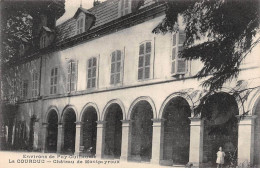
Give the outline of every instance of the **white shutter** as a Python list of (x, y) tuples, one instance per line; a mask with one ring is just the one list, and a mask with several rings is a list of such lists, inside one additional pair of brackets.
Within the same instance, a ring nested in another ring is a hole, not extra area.
[(71, 63), (71, 72), (70, 85), (70, 89), (71, 87), (70, 91), (75, 91), (76, 77), (76, 63), (77, 62), (73, 61)]
[(75, 70), (75, 91), (77, 91), (78, 77), (78, 65), (79, 63), (77, 59), (75, 67), (76, 72)]
[(110, 73), (110, 84), (113, 85), (114, 85), (115, 81), (115, 77), (116, 67), (115, 60), (116, 62), (116, 52), (114, 51), (110, 54), (111, 64), (110, 70), (111, 68)]
[(179, 52), (181, 52), (183, 48), (183, 44), (185, 39), (185, 33), (182, 31), (181, 31), (178, 33), (173, 34), (172, 39), (172, 52), (171, 54), (172, 66), (171, 70), (172, 76), (183, 74), (187, 73), (186, 72), (187, 65), (185, 59), (179, 57)]
[(70, 92), (70, 85), (71, 71), (71, 62), (69, 62), (67, 68), (67, 92)]
[[(179, 58), (179, 56), (177, 53), (177, 60), (178, 58), (177, 67), (177, 73), (180, 74), (185, 74), (186, 70), (186, 62), (184, 58)], [(181, 52), (183, 49), (183, 44), (185, 40), (185, 33), (182, 31), (180, 31), (178, 35), (178, 52)]]
[(123, 85), (124, 75), (124, 67), (125, 53), (125, 46), (121, 51), (121, 61), (120, 76), (120, 81), (121, 85)]

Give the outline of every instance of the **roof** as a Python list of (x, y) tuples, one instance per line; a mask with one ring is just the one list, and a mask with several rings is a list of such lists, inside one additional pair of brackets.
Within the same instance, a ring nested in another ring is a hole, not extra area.
[(85, 9), (81, 7), (80, 6), (73, 17), (74, 18), (76, 18), (80, 12), (82, 12), (88, 15), (94, 16), (93, 15), (95, 14), (93, 14), (86, 9)]
[[(164, 3), (154, 3), (144, 8), (140, 8), (135, 12), (134, 12), (122, 17), (118, 17), (112, 20), (103, 27), (102, 24), (98, 26), (90, 28), (92, 29), (79, 35), (74, 36), (75, 32), (69, 31), (74, 29), (76, 19), (72, 18), (68, 20), (55, 29), (59, 29), (58, 39), (65, 41), (54, 42), (53, 46), (48, 46), (48, 48), (39, 49), (35, 49), (22, 58), (16, 58), (8, 62), (7, 67), (23, 63), (39, 58), (41, 55), (70, 47), (82, 42), (87, 42), (105, 35), (110, 34), (129, 27), (139, 24), (156, 17), (165, 14), (166, 7)], [(113, 0), (107, 0), (110, 1), (115, 1)]]
[(88, 10), (81, 7), (78, 9), (73, 18), (72, 18), (57, 26), (57, 33), (56, 42), (60, 42), (68, 38), (75, 36), (76, 19), (74, 17), (81, 11), (88, 14), (94, 15), (96, 19), (95, 21), (95, 25), (92, 28), (92, 29), (112, 21), (118, 18), (118, 6), (119, 0), (107, 0), (89, 9)]

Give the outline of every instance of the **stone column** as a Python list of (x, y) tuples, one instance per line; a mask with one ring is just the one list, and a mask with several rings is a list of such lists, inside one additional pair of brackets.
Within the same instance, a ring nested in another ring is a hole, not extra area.
[(242, 118), (238, 120), (240, 120), (238, 124), (238, 165), (243, 164), (244, 164), (245, 167), (248, 163), (253, 163), (254, 152), (254, 118), (255, 120), (256, 116), (245, 116)]
[(97, 133), (96, 148), (96, 158), (100, 159), (102, 158), (104, 153), (105, 139), (105, 132), (104, 127), (105, 129), (105, 123), (107, 122), (103, 121), (97, 121)]
[(47, 142), (46, 143), (47, 140), (48, 132), (47, 131), (48, 127), (48, 123), (42, 123), (42, 137), (43, 135), (42, 140), (42, 152), (47, 152), (47, 146), (46, 148)]
[(64, 142), (64, 136), (63, 123), (58, 123), (58, 133), (57, 148), (57, 153), (61, 153), (63, 148)]
[(33, 138), (34, 136), (33, 140), (34, 138), (33, 145), (33, 150), (35, 150), (35, 151), (39, 149), (39, 143), (38, 145), (39, 139), (39, 137), (38, 137), (40, 130), (39, 131), (39, 126), (40, 126), (38, 121), (35, 121), (34, 126), (34, 131)]
[(80, 152), (81, 140), (80, 142), (81, 138), (81, 122), (75, 122), (76, 124), (76, 129), (75, 144), (75, 153), (73, 154), (78, 155), (80, 155), (81, 150)]
[(153, 123), (153, 129), (152, 146), (152, 152), (151, 163), (154, 164), (160, 164), (160, 160), (162, 160), (163, 154), (163, 143), (164, 127), (163, 128), (164, 119), (152, 119)]
[(128, 160), (130, 154), (129, 153), (131, 149), (131, 139), (130, 134), (131, 136), (130, 129), (131, 121), (129, 120), (121, 120), (122, 124), (122, 140), (121, 151), (121, 155), (120, 160), (123, 161), (123, 162)]
[(189, 117), (190, 121), (191, 119), (190, 128), (190, 149), (189, 158), (189, 162), (193, 164), (193, 166), (198, 167), (202, 163), (203, 159), (203, 142), (204, 124), (204, 120), (199, 117)]

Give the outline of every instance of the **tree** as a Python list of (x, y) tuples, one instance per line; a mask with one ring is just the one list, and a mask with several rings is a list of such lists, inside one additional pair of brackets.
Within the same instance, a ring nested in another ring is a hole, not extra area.
[(174, 32), (178, 31), (178, 17), (183, 17), (186, 35), (186, 40), (184, 43), (184, 50), (180, 53), (180, 57), (190, 60), (199, 59), (204, 63), (204, 67), (196, 75), (199, 79), (207, 77), (207, 79), (202, 83), (203, 87), (209, 87), (210, 91), (213, 91), (222, 88), (223, 84), (228, 81), (238, 77), (240, 69), (240, 65), (243, 60), (258, 42), (259, 44), (260, 38), (257, 34), (259, 31), (259, 10), (260, 0), (186, 0), (162, 0), (161, 2), (166, 4), (166, 15), (162, 22), (153, 30), (153, 33), (161, 33)]
[(29, 14), (27, 9), (25, 8), (21, 8), (7, 12), (4, 9), (2, 12), (2, 21), (1, 26), (2, 24), (1, 33), (2, 40), (1, 43), (2, 51), (1, 56), (1, 60), (4, 64), (5, 63), (11, 59), (18, 56), (19, 45), (20, 45), (22, 41), (25, 42), (30, 42), (32, 38), (32, 18)]
[[(65, 10), (65, 0), (40, 0), (34, 1), (28, 0), (18, 1), (8, 0), (4, 0), (0, 2), (1, 33), (0, 40), (1, 38), (0, 62), (1, 66), (0, 67), (0, 85), (1, 89), (0, 94), (0, 129), (1, 127), (0, 136), (0, 145), (2, 148), (4, 143), (3, 136), (6, 125), (9, 129), (8, 130), (9, 142), (12, 138), (12, 129), (16, 122), (15, 118), (17, 113), (17, 103), (16, 103), (20, 93), (19, 88), (21, 85), (22, 74), (19, 70), (19, 65), (15, 64), (16, 61), (18, 63), (23, 61), (23, 57), (36, 51), (38, 43), (37, 43), (39, 24), (42, 14), (46, 14), (51, 18), (58, 18), (64, 14)], [(20, 44), (26, 44), (28, 45), (24, 56), (19, 55)]]

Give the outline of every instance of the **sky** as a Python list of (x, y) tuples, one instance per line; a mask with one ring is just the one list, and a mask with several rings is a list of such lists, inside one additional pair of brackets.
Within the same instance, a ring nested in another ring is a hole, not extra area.
[[(93, 5), (94, 0), (65, 0), (65, 12), (63, 16), (57, 20), (57, 25), (58, 25), (69, 19), (73, 17), (75, 13), (80, 6), (80, 5), (82, 1), (82, 7), (88, 9), (94, 6)], [(98, 0), (101, 2), (106, 1), (104, 0)]]

